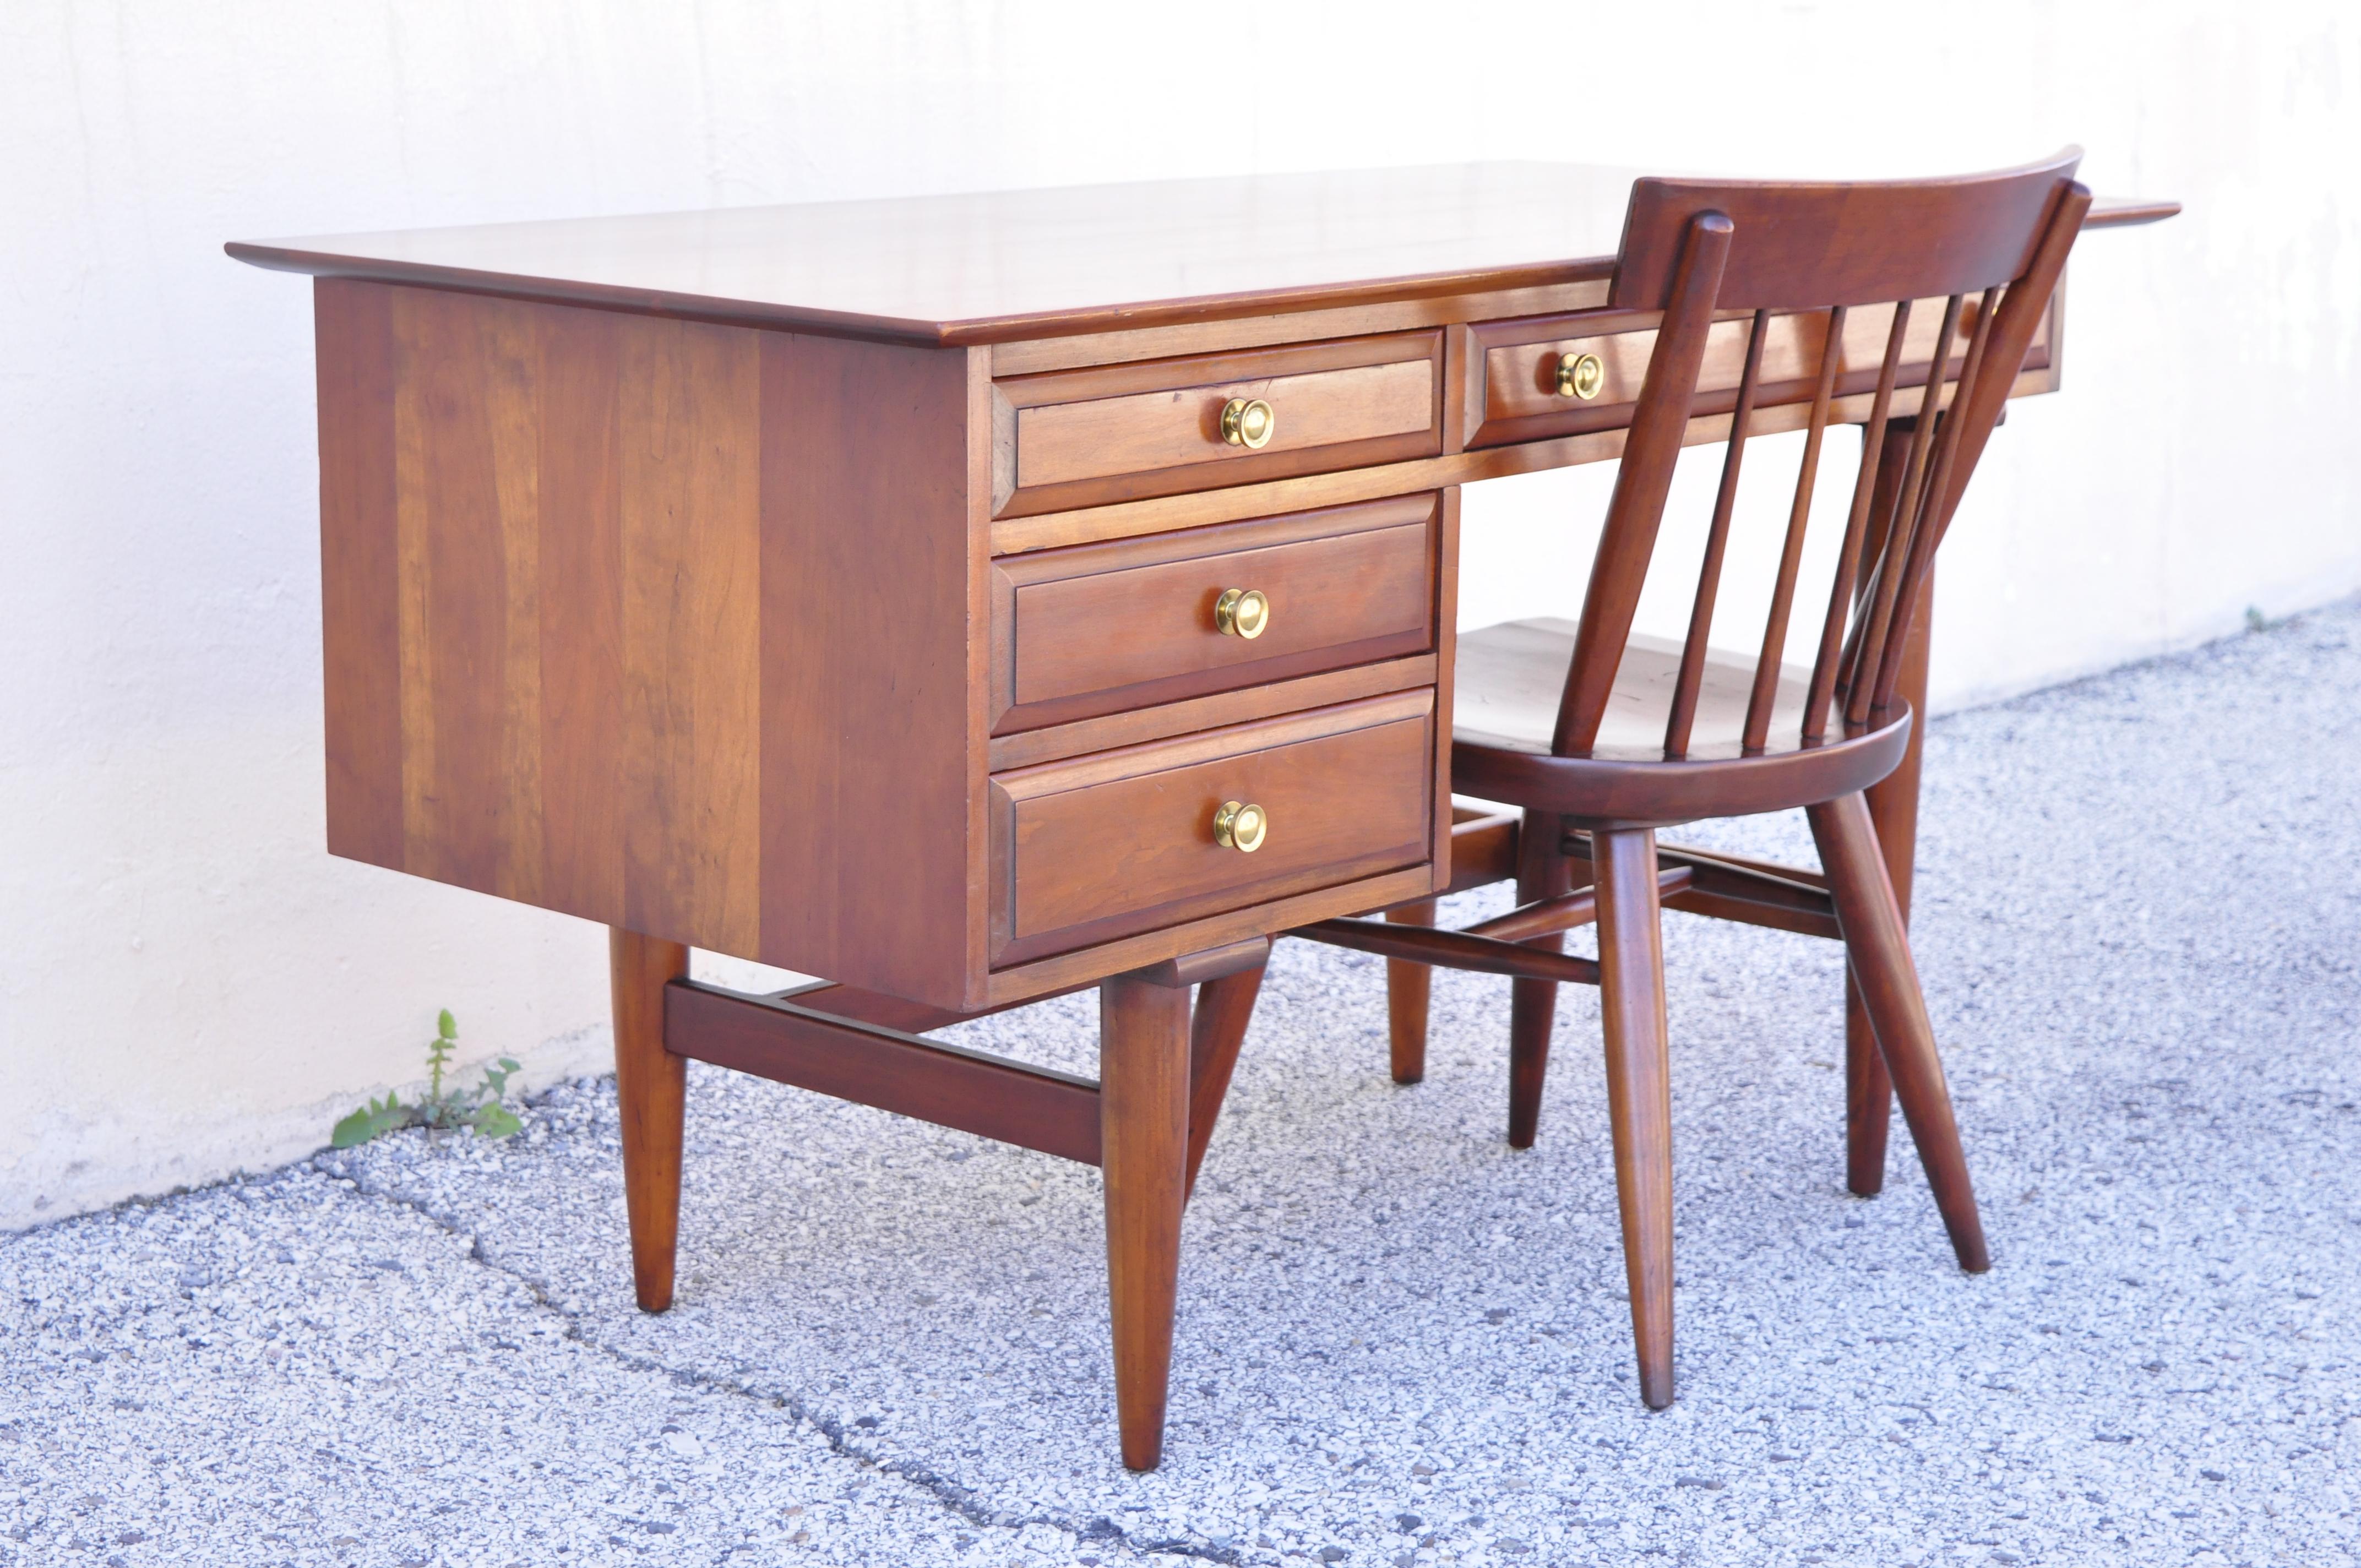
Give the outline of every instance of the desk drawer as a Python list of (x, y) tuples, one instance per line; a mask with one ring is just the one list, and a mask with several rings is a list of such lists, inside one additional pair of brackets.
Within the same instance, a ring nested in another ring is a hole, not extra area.
[[(1436, 455), (1440, 451), (1443, 336), (1427, 331), (1216, 356), (1193, 356), (1003, 379), (994, 389), (995, 513), (1018, 516)], [(1224, 436), (1223, 413), (1232, 403), (1267, 405), (1272, 419), (1267, 438), (1253, 447), (1244, 444), (1252, 428)]]
[[(1466, 424), (1470, 449), (1628, 426), (1656, 342), (1656, 313), (1603, 310), (1477, 324), (1473, 331), (1476, 377)], [(1762, 410), (1812, 401), (1828, 315), (1815, 312), (1775, 315), (1768, 324), (1757, 402)], [(1741, 318), (1717, 322), (1710, 330), (1694, 411), (1700, 415), (1730, 412), (1741, 378), (1751, 322)], [(1892, 306), (1857, 308), (1848, 314), (1836, 395), (1840, 398), (1873, 390), (1891, 327)], [(1936, 300), (1914, 303), (1897, 385), (1905, 388), (1924, 387), (1933, 360), (1945, 302)], [(1559, 390), (1558, 365), (1566, 355), (1598, 358), (1599, 388), (1588, 400)], [(1945, 379), (1957, 378), (1974, 324), (1973, 308), (1963, 311), (1946, 366)], [(2045, 319), (2026, 361), (2028, 370), (2047, 367), (2050, 323)]]
[[(997, 968), (1428, 861), (1433, 838), (1433, 693), (1422, 689), (1004, 773), (992, 779), (993, 963)], [(1268, 824), (1262, 842), (1249, 853), (1217, 842), (1214, 819), (1226, 801), (1259, 806)]]
[[(1002, 559), (994, 567), (994, 733), (1030, 729), (1432, 650), (1433, 646), (1437, 497), (1429, 494)], [(1230, 591), (1258, 595), (1266, 611), (1255, 636), (1223, 630), (1220, 601)]]

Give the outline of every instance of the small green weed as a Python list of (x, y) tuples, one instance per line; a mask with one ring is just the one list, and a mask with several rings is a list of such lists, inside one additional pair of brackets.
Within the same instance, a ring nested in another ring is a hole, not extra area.
[(455, 1016), (446, 1008), (438, 1014), (437, 1036), (427, 1044), (429, 1085), (423, 1100), (404, 1105), (392, 1091), (381, 1102), (375, 1099), (335, 1124), (331, 1146), (339, 1149), (354, 1147), (390, 1132), (414, 1126), (446, 1132), (465, 1125), (480, 1138), (505, 1138), (520, 1130), (522, 1123), (504, 1102), (505, 1083), (521, 1067), (515, 1059), (504, 1056), (484, 1069), (483, 1081), (471, 1089), (445, 1088), (445, 1076), (457, 1044)]

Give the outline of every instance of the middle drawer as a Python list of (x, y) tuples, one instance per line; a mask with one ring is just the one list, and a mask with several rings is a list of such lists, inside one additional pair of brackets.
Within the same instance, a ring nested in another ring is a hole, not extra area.
[[(994, 733), (1006, 733), (1426, 651), (1433, 648), (1437, 496), (1427, 494), (1001, 559), (994, 564)], [(1224, 615), (1224, 595), (1233, 594), (1232, 613)]]

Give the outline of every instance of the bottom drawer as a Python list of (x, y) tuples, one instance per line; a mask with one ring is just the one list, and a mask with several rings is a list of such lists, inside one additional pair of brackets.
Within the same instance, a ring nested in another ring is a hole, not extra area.
[[(993, 963), (1012, 964), (1428, 861), (1433, 835), (1433, 693), (1422, 689), (1006, 773), (992, 779)], [(1264, 837), (1251, 852), (1219, 842), (1214, 819), (1230, 801), (1262, 808)]]

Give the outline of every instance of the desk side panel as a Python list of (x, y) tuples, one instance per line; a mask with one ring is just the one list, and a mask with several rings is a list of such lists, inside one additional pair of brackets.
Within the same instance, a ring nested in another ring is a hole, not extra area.
[(966, 356), (429, 290), (324, 280), (318, 305), (330, 847), (335, 853), (655, 936), (929, 999), (959, 1001), (967, 981)]
[(971, 735), (968, 364), (967, 353), (768, 333), (763, 356), (763, 940), (755, 958), (833, 980), (952, 1007), (964, 1003), (976, 959), (970, 939)]
[(335, 855), (399, 869), (402, 862), (401, 739), (400, 722), (400, 647), (396, 589), (398, 552), (393, 406), (395, 378), (391, 290), (370, 284), (323, 279), (315, 287), (314, 305), (319, 435), (327, 847)]

